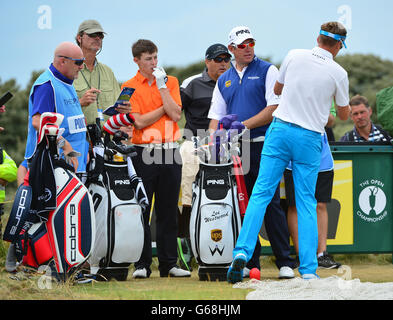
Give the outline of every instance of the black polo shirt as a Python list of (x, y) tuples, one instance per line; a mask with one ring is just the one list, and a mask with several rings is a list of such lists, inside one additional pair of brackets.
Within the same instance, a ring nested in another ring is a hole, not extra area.
[[(216, 82), (212, 80), (205, 69), (201, 74), (195, 75), (184, 80), (180, 88), (182, 104), (186, 120), (185, 128), (192, 131), (193, 135), (196, 136), (198, 128), (199, 129), (207, 130), (209, 126), (210, 120), (208, 116), (213, 92)], [(185, 134), (185, 138), (189, 140), (190, 138), (189, 134)], [(203, 138), (206, 135), (202, 135)]]

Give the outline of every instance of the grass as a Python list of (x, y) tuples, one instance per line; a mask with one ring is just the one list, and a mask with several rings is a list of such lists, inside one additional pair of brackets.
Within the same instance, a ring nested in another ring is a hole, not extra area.
[[(28, 278), (21, 280), (13, 280), (5, 270), (2, 262), (0, 270), (0, 300), (95, 300), (193, 300), (244, 300), (251, 289), (235, 289), (229, 284), (225, 282), (214, 282), (200, 281), (195, 267), (191, 278), (160, 278), (157, 268), (157, 262), (155, 257), (154, 259), (152, 276), (148, 279), (132, 279), (133, 266), (131, 267), (127, 281), (121, 282), (114, 281), (104, 282), (95, 282), (88, 284), (74, 284), (67, 282), (63, 284), (52, 283), (49, 288), (44, 285), (49, 282), (43, 282), (42, 274), (33, 274)], [(393, 266), (390, 253), (383, 255), (335, 255), (335, 259), (350, 267), (340, 270), (318, 270), (318, 274), (322, 277), (327, 277), (335, 275), (340, 277), (349, 276), (353, 279), (357, 278), (364, 282), (393, 282)], [(261, 280), (277, 280), (278, 271), (275, 266), (272, 257), (261, 257)], [(295, 275), (299, 276), (296, 270)]]

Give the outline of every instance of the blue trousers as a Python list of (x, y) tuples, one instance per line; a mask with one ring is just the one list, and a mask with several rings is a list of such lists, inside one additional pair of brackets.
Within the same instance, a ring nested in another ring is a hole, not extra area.
[[(271, 245), (272, 251), (276, 259), (275, 261), (278, 269), (284, 266), (288, 266), (294, 268), (295, 264), (295, 260), (290, 257), (290, 251), (289, 234), (287, 220), (285, 212), (282, 210), (280, 202), (280, 189), (278, 183), (276, 190), (270, 203), (267, 207), (264, 221), (267, 234)], [(264, 142), (254, 142), (249, 145), (250, 151), (250, 171), (244, 176), (247, 192), (247, 194), (251, 196), (255, 183), (258, 177), (259, 169)], [(247, 268), (251, 269), (255, 267), (260, 269), (260, 262), (261, 246), (259, 241), (257, 241), (254, 252), (247, 264)], [(244, 156), (242, 155), (242, 160)]]
[(295, 187), (295, 195), (298, 218), (299, 256), (300, 263), (299, 274), (315, 274), (318, 265), (316, 255), (318, 240), (315, 189), (320, 163), (322, 144), (322, 137), (320, 133), (304, 129), (296, 125), (274, 119), (267, 132), (262, 154), (258, 177), (252, 192), (238, 239), (233, 254), (244, 253), (248, 260), (252, 257), (257, 239), (267, 208), (275, 193), (284, 171), (291, 160), (293, 164), (293, 176)]

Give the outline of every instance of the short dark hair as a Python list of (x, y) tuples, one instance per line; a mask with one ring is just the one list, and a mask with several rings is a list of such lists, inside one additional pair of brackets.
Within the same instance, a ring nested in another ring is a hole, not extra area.
[(143, 53), (147, 53), (152, 54), (159, 51), (157, 47), (152, 41), (144, 39), (138, 39), (132, 46), (132, 53), (134, 58), (140, 58)]
[(352, 106), (356, 106), (362, 104), (364, 104), (367, 108), (371, 107), (369, 105), (368, 99), (365, 97), (360, 95), (356, 95), (350, 99), (349, 105), (352, 107)]
[[(321, 25), (321, 30), (334, 34), (340, 35), (343, 36), (347, 36), (347, 31), (345, 27), (339, 22), (328, 22)], [(328, 47), (332, 47), (336, 44), (338, 40), (336, 40), (330, 37), (324, 35), (320, 35), (320, 40), (322, 44), (328, 46)]]

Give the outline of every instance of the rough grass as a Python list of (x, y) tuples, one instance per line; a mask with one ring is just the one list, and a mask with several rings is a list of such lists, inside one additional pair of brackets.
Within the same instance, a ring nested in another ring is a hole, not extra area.
[[(50, 282), (51, 286), (47, 287), (48, 282), (43, 281), (42, 274), (32, 274), (26, 278), (26, 274), (16, 274), (21, 280), (13, 280), (3, 267), (3, 262), (0, 268), (0, 300), (134, 300), (244, 300), (250, 289), (235, 289), (229, 284), (225, 282), (213, 282), (199, 281), (195, 267), (191, 278), (178, 279), (170, 278), (160, 278), (156, 265), (154, 260), (152, 276), (148, 279), (132, 279), (133, 266), (130, 270), (128, 280), (123, 282), (112, 281), (108, 282), (95, 282), (88, 284), (73, 284), (69, 282), (62, 284)], [(335, 259), (348, 266), (341, 270), (318, 270), (318, 274), (322, 277), (327, 277), (335, 275), (345, 277), (351, 276), (352, 280), (357, 278), (364, 282), (393, 282), (393, 266), (390, 253), (385, 255), (335, 255)], [(261, 257), (261, 280), (277, 280), (278, 271), (274, 265), (272, 257)], [(300, 275), (295, 271), (296, 276)]]

